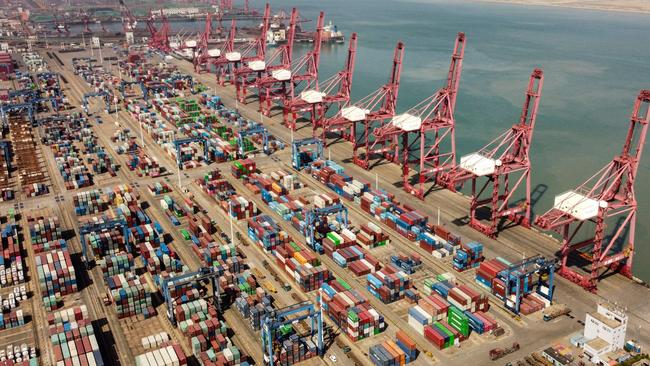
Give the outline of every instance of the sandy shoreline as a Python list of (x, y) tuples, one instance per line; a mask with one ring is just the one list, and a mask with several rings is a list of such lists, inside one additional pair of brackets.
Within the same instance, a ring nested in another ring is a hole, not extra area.
[(650, 14), (650, 0), (472, 0), (474, 1), (523, 5), (531, 5), (546, 6), (561, 7), (579, 9), (584, 9), (608, 11), (641, 13)]

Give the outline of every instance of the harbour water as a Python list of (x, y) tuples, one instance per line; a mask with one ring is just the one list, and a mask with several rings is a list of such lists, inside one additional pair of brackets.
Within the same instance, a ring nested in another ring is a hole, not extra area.
[[(518, 120), (529, 75), (534, 67), (543, 67), (545, 74), (545, 84), (531, 153), (533, 162), (533, 188), (542, 194), (534, 204), (534, 214), (541, 214), (551, 207), (554, 196), (578, 185), (595, 173), (621, 151), (634, 101), (640, 89), (650, 87), (650, 49), (645, 46), (650, 30), (650, 15), (555, 8), (478, 3), (469, 1), (415, 0), (408, 1), (392, 0), (273, 0), (273, 9), (296, 7), (307, 17), (315, 20), (302, 26), (313, 27), (319, 10), (326, 11), (326, 22), (332, 19), (347, 36), (355, 30), (360, 36), (353, 90), (353, 101), (364, 96), (386, 82), (395, 43), (399, 40), (405, 41), (406, 49), (397, 111), (404, 111), (428, 96), (444, 84), (456, 32), (462, 31), (467, 34), (467, 45), (456, 111), (456, 138), (458, 156), (476, 151)], [(639, 211), (637, 220), (635, 274), (646, 281), (650, 280), (650, 227), (650, 155), (648, 146), (638, 172), (636, 187)], [(324, 46), (321, 61), (321, 80), (327, 78), (343, 66), (348, 45)], [(300, 45), (296, 51), (303, 52), (310, 46)], [(261, 0), (250, 4), (262, 9)]]

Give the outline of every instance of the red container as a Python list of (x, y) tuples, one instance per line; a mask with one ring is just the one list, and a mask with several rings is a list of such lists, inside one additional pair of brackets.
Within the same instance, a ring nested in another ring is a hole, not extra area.
[(441, 350), (444, 346), (444, 339), (437, 331), (433, 330), (431, 326), (427, 325), (424, 328), (424, 334), (425, 338), (435, 345)]

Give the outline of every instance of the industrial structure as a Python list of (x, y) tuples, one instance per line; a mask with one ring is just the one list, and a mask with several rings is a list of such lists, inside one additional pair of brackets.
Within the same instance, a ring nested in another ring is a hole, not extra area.
[[(320, 61), (321, 38), (324, 21), (324, 13), (321, 12), (318, 19), (316, 37), (312, 51), (308, 52), (299, 59), (293, 59), (293, 46), (296, 26), (297, 10), (292, 15), (292, 22), (289, 29), (290, 35), (287, 39), (287, 46), (282, 54), (280, 63), (267, 68), (267, 74), (255, 80), (251, 87), (257, 90), (260, 108), (260, 112), (265, 115), (269, 116), (276, 100), (278, 104), (283, 105), (285, 101), (293, 97), (296, 89), (304, 83), (304, 87), (309, 87), (313, 84), (318, 85), (318, 69)], [(288, 126), (293, 130), (296, 126)]]
[[(297, 8), (293, 8), (286, 38), (287, 42), (279, 47), (265, 60), (263, 55), (257, 54), (255, 59), (249, 60), (245, 67), (237, 68), (235, 72), (235, 83), (237, 94), (237, 98), (240, 103), (246, 103), (247, 93), (249, 89), (257, 89), (259, 99), (263, 97), (259, 88), (258, 81), (275, 75), (285, 80), (290, 79), (291, 75), (291, 65), (294, 41), (298, 16)], [(261, 35), (265, 39), (266, 41), (266, 35)], [(266, 49), (260, 48), (259, 51)], [(260, 111), (262, 107), (260, 102)]]
[[(650, 117), (650, 91), (642, 90), (637, 97), (623, 149), (607, 166), (578, 188), (557, 196), (550, 212), (532, 219), (532, 144), (545, 75), (540, 67), (530, 73), (519, 120), (485, 147), (457, 159), (456, 133), (461, 74), (472, 71), (465, 33), (452, 33), (451, 62), (440, 87), (414, 106), (398, 107), (405, 44), (397, 41), (386, 85), (355, 102), (351, 100), (354, 72), (367, 71), (366, 65), (356, 65), (358, 34), (350, 33), (348, 45), (338, 51), (346, 63), (332, 77), (320, 81), (322, 43), (332, 36), (345, 38), (320, 11), (313, 27), (306, 31), (304, 14), (252, 10), (246, 0), (207, 2), (204, 7), (167, 8), (137, 19), (121, 1), (122, 30), (133, 34), (139, 21), (147, 22), (150, 38), (127, 36), (125, 42), (109, 45), (93, 37), (91, 48), (70, 50), (34, 47), (33, 53), (14, 48), (0, 56), (0, 116), (3, 125), (0, 146), (0, 301), (0, 364), (47, 364), (226, 365), (373, 364), (377, 366), (448, 363), (483, 364), (489, 359), (505, 363), (570, 363), (573, 359), (563, 342), (577, 343), (591, 362), (625, 362), (650, 341), (647, 331), (626, 336), (625, 329), (643, 326), (648, 288), (625, 277), (632, 277), (638, 207), (634, 189)], [(204, 21), (200, 35), (172, 34), (169, 22), (186, 16)], [(599, 303), (598, 313), (588, 313), (584, 333), (576, 337), (573, 315), (589, 312)], [(70, 20), (58, 15), (51, 31), (65, 36)], [(635, 308), (629, 313), (602, 303), (607, 297)], [(91, 15), (82, 15), (83, 34), (90, 34)], [(533, 221), (540, 230), (558, 232), (563, 242), (530, 227)], [(294, 53), (294, 42), (313, 43)], [(248, 29), (241, 24), (251, 20), (262, 24)], [(232, 20), (227, 33), (221, 25), (222, 19)]]
[[(392, 161), (399, 163), (401, 158), (404, 189), (422, 200), (425, 193), (425, 183), (432, 181), (436, 182), (440, 174), (455, 167), (456, 154), (454, 113), (458, 91), (466, 42), (465, 33), (458, 33), (445, 86), (423, 101), (403, 114), (395, 116), (387, 123), (372, 131), (374, 141), (369, 143), (370, 136), (366, 138), (365, 159), (361, 165), (368, 169), (368, 160), (371, 153), (379, 153), (383, 154)], [(417, 171), (416, 184), (411, 184), (410, 167), (413, 163), (418, 165)]]
[[(447, 172), (443, 172), (441, 179), (449, 189), (455, 190), (457, 186), (471, 180), (472, 190), (470, 212), (470, 226), (490, 237), (496, 237), (502, 220), (506, 219), (529, 228), (531, 211), (531, 173), (530, 150), (543, 84), (543, 73), (541, 69), (535, 69), (530, 77), (519, 122), (479, 151), (462, 157), (459, 165)], [(488, 224), (481, 223), (482, 208), (489, 212)], [(513, 199), (523, 195), (523, 201), (513, 205)], [(481, 187), (478, 183), (481, 178), (487, 178)]]
[[(397, 97), (404, 53), (404, 43), (398, 42), (395, 48), (391, 72), (387, 83), (372, 93), (353, 104), (340, 109), (336, 115), (329, 118), (325, 118), (323, 122), (323, 136), (329, 139), (329, 134), (336, 134), (352, 142), (353, 146), (353, 159), (355, 163), (361, 166), (365, 166), (364, 160), (359, 157), (358, 150), (368, 142), (366, 137), (374, 121), (380, 121), (394, 115), (397, 101)], [(363, 125), (362, 136), (358, 136), (359, 131)]]
[[(645, 142), (650, 116), (650, 90), (642, 90), (635, 101), (627, 133), (621, 153), (602, 169), (577, 188), (555, 197), (553, 208), (535, 220), (536, 225), (545, 230), (554, 230), (559, 232), (562, 237), (562, 247), (560, 252), (561, 264), (559, 274), (590, 291), (596, 291), (599, 278), (604, 271), (609, 270), (617, 271), (628, 277), (632, 277), (632, 269), (635, 247), (636, 218), (638, 207), (634, 189), (637, 173)], [(581, 273), (571, 267), (577, 257), (588, 264), (587, 273)], [(611, 228), (612, 234), (608, 235), (606, 230), (613, 220), (618, 220)], [(582, 239), (577, 233), (588, 235), (588, 239)]]
[(297, 95), (293, 95), (291, 99), (285, 99), (283, 111), (283, 118), (284, 124), (295, 130), (298, 114), (305, 115), (309, 115), (309, 121), (312, 127), (314, 137), (320, 137), (325, 143), (327, 140), (323, 126), (323, 121), (328, 111), (333, 107), (338, 111), (345, 107), (349, 104), (356, 58), (357, 40), (357, 33), (352, 33), (349, 42), (348, 54), (344, 69), (324, 81), (315, 83), (314, 88), (306, 88)]

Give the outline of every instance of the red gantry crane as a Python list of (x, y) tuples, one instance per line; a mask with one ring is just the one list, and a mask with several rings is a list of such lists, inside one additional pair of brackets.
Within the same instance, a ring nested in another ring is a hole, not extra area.
[[(244, 67), (236, 68), (235, 75), (235, 82), (237, 95), (237, 99), (242, 103), (246, 103), (247, 93), (248, 89), (257, 87), (257, 81), (263, 78), (265, 74), (273, 75), (274, 72), (278, 76), (282, 76), (288, 72), (290, 75), (291, 62), (291, 58), (297, 18), (297, 9), (293, 7), (289, 28), (286, 34), (287, 42), (276, 49), (266, 61), (263, 57), (256, 57), (248, 61)], [(266, 32), (259, 37), (264, 37), (264, 46), (261, 50), (265, 50), (266, 42)], [(268, 19), (265, 12), (265, 20)], [(284, 72), (277, 72), (280, 70), (284, 70)]]
[(404, 51), (404, 43), (398, 42), (395, 49), (392, 67), (388, 83), (371, 93), (352, 105), (346, 106), (339, 110), (337, 114), (330, 118), (324, 118), (322, 122), (322, 133), (324, 146), (327, 146), (327, 138), (330, 133), (337, 134), (353, 143), (354, 151), (354, 159), (355, 163), (359, 164), (358, 154), (357, 156), (358, 143), (357, 132), (359, 124), (363, 123), (365, 128), (365, 133), (368, 133), (370, 125), (375, 121), (384, 119), (394, 115), (396, 105)]
[[(465, 34), (461, 32), (457, 35), (445, 86), (421, 102), (404, 113), (393, 117), (390, 122), (372, 131), (375, 140), (366, 149), (366, 160), (371, 153), (382, 153), (391, 160), (396, 162), (401, 158), (404, 190), (423, 200), (425, 193), (425, 183), (436, 180), (440, 172), (447, 171), (455, 167), (456, 154), (455, 143), (455, 121), (454, 114), (461, 73), (466, 41)], [(416, 184), (411, 184), (410, 168), (414, 164), (418, 165)]]
[(120, 0), (119, 2), (121, 10), (122, 24), (123, 30), (126, 34), (126, 32), (134, 32), (136, 28), (137, 24), (137, 20), (123, 0)]
[[(254, 86), (258, 91), (260, 110), (264, 115), (269, 116), (275, 100), (279, 100), (281, 105), (284, 105), (286, 99), (291, 100), (295, 95), (297, 89), (308, 89), (313, 85), (318, 90), (318, 75), (320, 60), (320, 53), (322, 41), (322, 35), (324, 24), (324, 12), (320, 12), (317, 24), (316, 33), (313, 49), (297, 60), (293, 58), (291, 54), (293, 47), (288, 50), (288, 63), (282, 65), (290, 67), (282, 67), (274, 69), (264, 77), (257, 79)], [(295, 123), (291, 123), (288, 127), (295, 131)], [(293, 44), (293, 36), (289, 41)]]
[[(577, 188), (555, 197), (553, 208), (535, 220), (535, 224), (543, 230), (554, 230), (562, 235), (561, 262), (559, 274), (589, 291), (596, 292), (598, 279), (605, 270), (618, 271), (631, 279), (635, 241), (635, 232), (637, 208), (634, 186), (650, 120), (650, 90), (642, 90), (636, 99), (628, 131), (621, 154), (614, 157), (611, 162)], [(569, 267), (569, 257), (575, 259), (574, 255), (588, 264), (585, 268), (587, 273), (582, 275)], [(607, 221), (617, 220), (610, 235), (606, 237)], [(584, 240), (584, 235), (593, 230), (593, 235)]]
[(236, 33), (236, 21), (233, 17), (229, 32), (224, 42), (218, 51), (214, 50), (213, 55), (218, 55), (211, 60), (211, 65), (215, 65), (217, 83), (222, 86), (225, 84), (226, 76), (231, 74), (231, 70), (230, 66), (241, 61), (241, 53), (236, 50), (234, 45)]
[[(206, 19), (204, 27), (204, 31), (201, 33), (193, 59), (194, 71), (200, 73), (208, 71), (208, 64), (210, 59), (215, 52), (209, 49), (209, 42), (213, 30), (212, 25), (212, 15), (209, 11), (206, 16)], [(216, 50), (220, 52), (220, 50)]]
[(309, 113), (314, 137), (321, 136), (323, 141), (325, 141), (325, 130), (323, 127), (323, 120), (328, 110), (333, 106), (337, 106), (338, 111), (349, 104), (356, 56), (357, 40), (357, 33), (352, 33), (349, 42), (349, 46), (347, 60), (344, 69), (335, 74), (323, 82), (316, 84), (314, 89), (305, 89), (298, 96), (294, 96), (291, 100), (286, 100), (284, 105), (283, 116), (285, 125), (290, 126), (294, 129), (299, 114), (304, 115)]
[(165, 53), (168, 53), (172, 51), (170, 46), (169, 39), (170, 26), (168, 21), (161, 8), (160, 15), (162, 24), (160, 28), (161, 29), (157, 29), (154, 23), (155, 19), (154, 15), (150, 10), (150, 15), (147, 21), (147, 26), (149, 31), (151, 35), (148, 43), (149, 47)]
[[(221, 48), (220, 55), (213, 62), (217, 70), (216, 72), (218, 84), (223, 86), (228, 79), (232, 84), (236, 84), (237, 75), (236, 71), (241, 69), (240, 65), (247, 62), (252, 62), (258, 59), (264, 60), (266, 47), (266, 34), (268, 30), (270, 19), (270, 6), (267, 2), (261, 29), (261, 34), (257, 39), (238, 48), (235, 47), (236, 24), (233, 18), (230, 30), (225, 43)], [(255, 56), (251, 55), (254, 49), (256, 52)]]
[[(439, 180), (450, 190), (455, 191), (457, 186), (471, 180), (472, 186), (469, 225), (473, 228), (492, 238), (497, 237), (500, 220), (507, 218), (512, 222), (530, 228), (531, 202), (531, 164), (529, 155), (539, 104), (541, 98), (544, 78), (542, 69), (535, 69), (530, 77), (519, 122), (491, 142), (480, 151), (461, 157), (460, 164), (454, 167), (451, 171), (442, 173)], [(522, 189), (526, 189), (523, 201), (515, 206), (511, 205), (514, 195)], [(480, 211), (487, 208), (490, 212), (489, 224), (481, 222), (479, 217)], [(479, 181), (486, 178), (482, 186), (478, 189)]]

